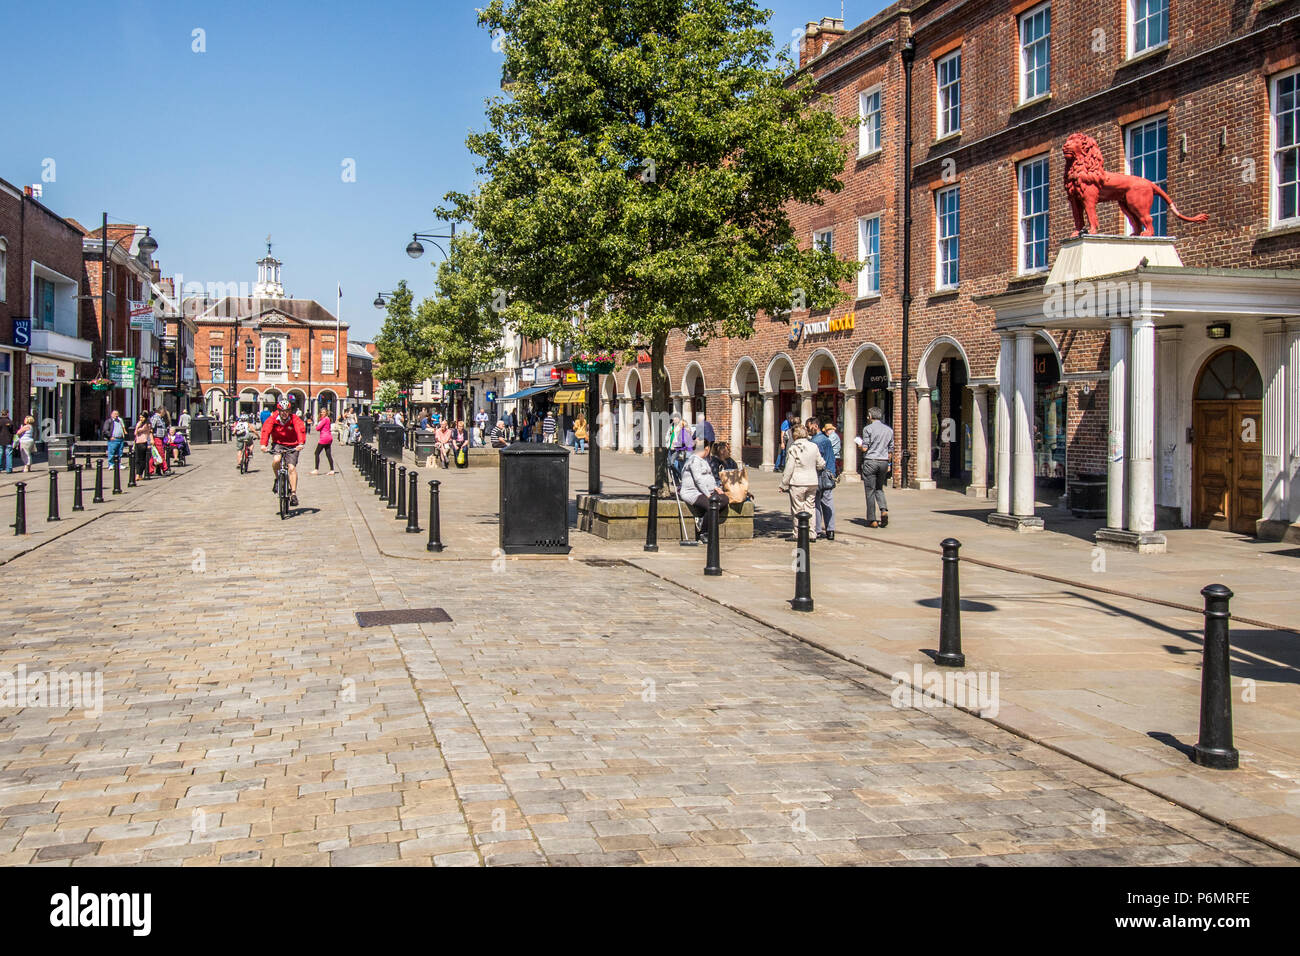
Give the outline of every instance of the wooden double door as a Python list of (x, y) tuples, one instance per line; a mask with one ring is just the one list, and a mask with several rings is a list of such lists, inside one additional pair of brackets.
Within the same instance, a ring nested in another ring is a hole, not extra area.
[(1260, 400), (1197, 400), (1195, 404), (1194, 431), (1194, 526), (1252, 535), (1256, 534), (1256, 522), (1262, 515), (1262, 406)]

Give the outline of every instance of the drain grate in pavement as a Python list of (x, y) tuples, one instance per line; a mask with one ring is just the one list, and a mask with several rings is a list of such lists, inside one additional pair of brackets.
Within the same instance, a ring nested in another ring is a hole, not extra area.
[(594, 567), (624, 567), (629, 565), (625, 559), (596, 558), (580, 558), (582, 563)]
[(378, 626), (419, 623), (437, 623), (450, 622), (452, 619), (448, 613), (440, 607), (399, 610), (361, 611), (355, 612), (358, 625), (363, 628)]

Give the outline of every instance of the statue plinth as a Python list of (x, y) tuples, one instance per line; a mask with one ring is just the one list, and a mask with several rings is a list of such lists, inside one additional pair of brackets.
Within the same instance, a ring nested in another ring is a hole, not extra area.
[(1165, 237), (1082, 235), (1066, 240), (1061, 244), (1047, 280), (1048, 285), (1083, 281), (1132, 271), (1143, 266), (1183, 266), (1173, 239)]

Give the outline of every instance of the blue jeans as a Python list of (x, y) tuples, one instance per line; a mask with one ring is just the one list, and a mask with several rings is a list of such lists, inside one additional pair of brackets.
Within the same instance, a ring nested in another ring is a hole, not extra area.
[(106, 456), (109, 462), (116, 466), (120, 466), (122, 452), (124, 445), (124, 439), (109, 439), (107, 443), (107, 451)]
[(3, 468), (6, 473), (12, 473), (13, 467), (13, 448), (12, 444), (6, 444), (3, 448)]

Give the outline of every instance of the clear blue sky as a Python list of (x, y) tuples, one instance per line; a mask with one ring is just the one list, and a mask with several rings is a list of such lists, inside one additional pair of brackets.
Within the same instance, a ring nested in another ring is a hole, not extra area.
[[(151, 226), (164, 274), (182, 273), (186, 282), (253, 282), (266, 235), (271, 233), (287, 292), (335, 308), (336, 283), (343, 287), (343, 313), (356, 340), (373, 338), (383, 315), (371, 305), (376, 294), (407, 278), (418, 298), (432, 293), (434, 249), (415, 262), (403, 252), (413, 230), (444, 232), (430, 212), (447, 190), (473, 188), (473, 158), (463, 144), (469, 130), (483, 128), (483, 101), (499, 91), (501, 57), (477, 23), (474, 0), (372, 0), (368, 2), (155, 2), (151, 0), (56, 1), (7, 16), (6, 72), (19, 80), (0, 104), (5, 136), (0, 142), (0, 176), (17, 185), (41, 182), (46, 158), (54, 160), (55, 181), (44, 183), (44, 200), (53, 210), (95, 228), (103, 210), (113, 219)], [(840, 0), (768, 0), (775, 42), (789, 44), (792, 31), (810, 20), (840, 15)], [(848, 0), (846, 18), (850, 28), (885, 6), (884, 0)], [(205, 30), (206, 53), (194, 53), (194, 29)], [(342, 181), (345, 159), (355, 160), (356, 182)]]

